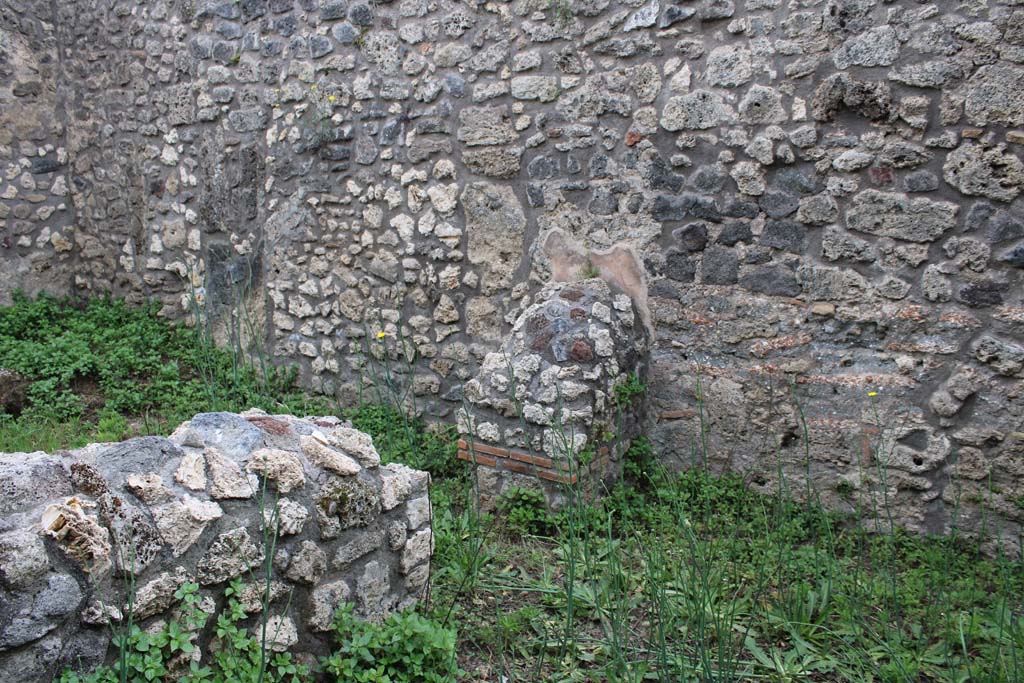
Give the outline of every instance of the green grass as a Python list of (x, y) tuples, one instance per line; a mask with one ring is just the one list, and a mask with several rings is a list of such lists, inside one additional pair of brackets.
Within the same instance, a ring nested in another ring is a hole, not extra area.
[[(472, 681), (485, 670), (501, 670), (510, 680), (713, 681), (1017, 681), (1022, 679), (1024, 573), (1020, 564), (1005, 558), (986, 558), (975, 547), (950, 538), (865, 533), (853, 520), (831, 515), (817, 508), (754, 493), (737, 476), (715, 477), (694, 470), (680, 475), (661, 472), (645, 481), (619, 486), (600, 504), (571, 521), (563, 514), (552, 537), (520, 536), (481, 526), (476, 533), (488, 533), (485, 561), (470, 592), (449, 559), (459, 557), (468, 530), (439, 528), (434, 604), (444, 613), (451, 602), (462, 629), (463, 666)], [(514, 615), (533, 610), (534, 617), (523, 621)], [(569, 556), (575, 559), (575, 573), (570, 577)]]
[[(411, 616), (396, 617), (392, 641), (341, 617), (339, 652), (326, 665), (337, 680), (641, 681), (727, 683), (740, 681), (854, 681), (872, 683), (988, 682), (1024, 681), (1024, 566), (1016, 558), (989, 557), (980, 552), (980, 540), (917, 536), (893, 528), (889, 533), (867, 533), (857, 518), (827, 512), (811, 502), (753, 492), (739, 476), (713, 476), (700, 469), (681, 474), (664, 471), (643, 439), (634, 443), (626, 464), (626, 479), (592, 505), (569, 490), (569, 505), (557, 515), (539, 507), (539, 498), (524, 488), (508, 492), (494, 515), (481, 510), (469, 467), (455, 458), (455, 434), (450, 427), (431, 427), (391, 406), (362, 405), (344, 414), (372, 436), (385, 462), (403, 462), (431, 472), (436, 544), (429, 599)], [(217, 350), (203, 333), (175, 327), (155, 316), (155, 309), (133, 309), (107, 298), (83, 304), (21, 297), (0, 312), (0, 368), (13, 369), (31, 380), (20, 416), (0, 415), (0, 450), (49, 450), (144, 433), (161, 433), (196, 412), (261, 407), (273, 411), (324, 414), (338, 409), (291, 386), (293, 374), (257, 370), (242, 350)], [(421, 641), (437, 651), (457, 653), (457, 661), (418, 659)], [(413, 662), (423, 674), (401, 679), (383, 662)], [(375, 375), (400, 399), (403, 391), (387, 367)], [(624, 391), (627, 399), (644, 389), (634, 381)]]
[(344, 417), (352, 422), (354, 427), (373, 436), (383, 463), (397, 462), (428, 471), (437, 479), (461, 479), (467, 471), (463, 463), (456, 460), (457, 442), (457, 433), (452, 425), (428, 425), (419, 419), (408, 418), (404, 413), (390, 406), (367, 403), (345, 412)]
[[(1018, 561), (983, 556), (977, 546), (952, 537), (924, 537), (897, 530), (890, 534), (866, 533), (854, 518), (827, 513), (815, 505), (754, 493), (739, 476), (716, 477), (699, 470), (674, 475), (649, 462), (629, 469), (639, 475), (613, 489), (597, 506), (582, 506), (559, 515), (551, 536), (524, 536), (502, 531), (509, 526), (521, 527), (514, 518), (471, 530), (439, 526), (434, 608), (447, 613), (450, 603), (462, 628), (465, 681), (492, 670), (519, 681), (874, 681), (900, 683), (927, 681), (1022, 681), (1024, 571)], [(470, 591), (450, 564), (473, 533), (488, 535), (483, 563)], [(514, 617), (531, 609), (537, 612), (528, 622)]]
[(18, 294), (10, 307), (0, 308), (0, 368), (14, 371), (29, 381), (18, 416), (0, 412), (0, 451), (19, 451), (79, 446), (92, 441), (118, 440), (133, 435), (161, 434), (198, 412), (256, 407), (278, 412), (328, 411), (327, 401), (308, 397), (294, 387), (295, 371), (273, 369), (261, 374), (242, 349), (219, 350), (204, 332), (173, 325), (156, 314), (158, 307), (133, 308), (107, 297), (78, 302), (43, 296), (33, 299)]

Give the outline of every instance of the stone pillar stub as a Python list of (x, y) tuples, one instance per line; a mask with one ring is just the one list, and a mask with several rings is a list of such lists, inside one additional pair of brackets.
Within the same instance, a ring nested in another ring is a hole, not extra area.
[(649, 335), (628, 294), (614, 291), (605, 281), (596, 279), (548, 284), (536, 297), (536, 302), (520, 315), (500, 349), (487, 355), (478, 374), (465, 385), (465, 407), (460, 416), (459, 458), (476, 463), (482, 505), (492, 508), (503, 491), (514, 486), (541, 489), (554, 510), (564, 505), (573, 487), (579, 487), (586, 497), (598, 496), (620, 477), (623, 455), (640, 431), (642, 412), (639, 391), (647, 375)]

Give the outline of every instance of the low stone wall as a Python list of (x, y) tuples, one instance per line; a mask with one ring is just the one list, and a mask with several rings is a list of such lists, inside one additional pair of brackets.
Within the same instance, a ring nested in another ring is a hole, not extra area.
[(579, 487), (586, 496), (598, 495), (620, 475), (622, 455), (642, 428), (641, 403), (629, 387), (639, 388), (646, 376), (649, 335), (628, 294), (613, 291), (604, 280), (593, 278), (578, 282), (551, 284), (542, 289), (533, 304), (516, 321), (500, 350), (487, 355), (479, 373), (464, 386), (465, 408), (460, 414), (460, 458), (475, 463), (482, 505), (492, 507), (502, 492), (513, 486), (541, 489), (555, 509), (565, 503), (566, 486)]
[(109, 621), (119, 619), (126, 604), (122, 578), (129, 572), (135, 575), (134, 616), (142, 626), (167, 615), (175, 606), (174, 592), (187, 582), (197, 582), (209, 612), (216, 612), (225, 582), (239, 577), (247, 588), (240, 598), (250, 615), (259, 613), (265, 552), (261, 509), (277, 534), (269, 614), (276, 623), (274, 648), (317, 654), (330, 647), (326, 632), (340, 603), (355, 601), (359, 615), (374, 619), (415, 602), (427, 583), (432, 543), (426, 473), (396, 464), (382, 466), (370, 437), (333, 418), (274, 416), (254, 410), (242, 414), (204, 413), (183, 424), (168, 438), (146, 437), (115, 444), (93, 444), (72, 452), (0, 454), (0, 681), (47, 682), (65, 666), (88, 669), (106, 660), (110, 637)]

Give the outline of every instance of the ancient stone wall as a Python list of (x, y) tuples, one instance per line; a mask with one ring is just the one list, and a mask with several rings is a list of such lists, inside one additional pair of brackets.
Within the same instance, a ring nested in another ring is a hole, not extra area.
[[(108, 657), (112, 627), (124, 629), (130, 603), (135, 624), (147, 628), (174, 615), (180, 601), (174, 594), (187, 583), (198, 583), (203, 612), (214, 616), (222, 607), (226, 582), (238, 578), (244, 587), (237, 597), (250, 618), (242, 626), (255, 629), (267, 595), (269, 647), (308, 656), (330, 652), (330, 628), (335, 610), (344, 602), (355, 603), (357, 614), (372, 619), (414, 603), (427, 583), (432, 543), (426, 473), (397, 464), (382, 466), (370, 437), (331, 418), (297, 418), (252, 411), (242, 414), (204, 413), (181, 425), (169, 438), (144, 437), (117, 444), (95, 444), (72, 452), (0, 454), (0, 680), (47, 683), (66, 666), (90, 670)], [(134, 601), (127, 602), (125, 574), (134, 575)], [(267, 555), (273, 549), (270, 587), (264, 580)]]
[(62, 85), (58, 35), (49, 3), (3, 0), (0, 4), (0, 165), (2, 172), (0, 199), (0, 218), (3, 222), (3, 233), (0, 237), (0, 271), (3, 283), (0, 287), (0, 301), (7, 302), (14, 287), (63, 294), (69, 291), (75, 238), (70, 231), (74, 221), (66, 170), (69, 158), (66, 142), (67, 128), (67, 103)]
[(82, 291), (106, 289), (163, 302), (168, 316), (245, 311), (253, 335), (280, 361), (301, 364), (307, 384), (353, 398), (379, 331), (416, 361), (404, 381), (428, 414), (451, 420), (467, 381), (546, 280), (571, 280), (592, 269), (632, 297), (655, 337), (649, 382), (655, 447), (667, 460), (740, 469), (769, 490), (782, 470), (800, 492), (808, 473), (829, 504), (870, 509), (879, 496), (895, 507), (898, 521), (922, 530), (977, 529), (998, 517), (1006, 541), (1016, 543), (1020, 521), (1024, 354), (1024, 221), (1019, 194), (1024, 177), (1024, 11), (1015, 0), (678, 0), (528, 0), (464, 3), (447, 0), (182, 0), (175, 2), (3, 0), (0, 150), (3, 290), (19, 285)]

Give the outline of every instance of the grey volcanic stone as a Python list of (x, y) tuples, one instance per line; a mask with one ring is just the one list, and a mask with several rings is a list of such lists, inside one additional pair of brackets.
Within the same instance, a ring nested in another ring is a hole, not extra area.
[(753, 236), (749, 223), (746, 221), (729, 221), (723, 228), (717, 240), (718, 243), (728, 246), (732, 246), (739, 242), (748, 242), (752, 240)]
[[(193, 439), (197, 439), (202, 445), (215, 448), (221, 453), (235, 460), (239, 460), (258, 447), (263, 438), (259, 429), (249, 421), (233, 413), (220, 412), (216, 413), (203, 413), (192, 418), (188, 423)], [(170, 439), (175, 442), (175, 434)]]
[(559, 171), (559, 162), (557, 158), (542, 155), (534, 158), (527, 165), (527, 173), (530, 178), (543, 180), (548, 179), (556, 175)]
[(943, 167), (945, 181), (964, 194), (969, 195), (981, 196), (1000, 201), (1009, 202), (1016, 198), (1020, 192), (1020, 187), (1024, 180), (1024, 164), (1017, 155), (1006, 152), (1003, 146), (987, 149), (979, 145), (967, 142), (949, 154)]
[(795, 213), (800, 206), (800, 202), (797, 197), (788, 193), (777, 191), (768, 191), (759, 198), (758, 203), (761, 208), (772, 218), (782, 218)]
[(999, 261), (1007, 263), (1015, 267), (1024, 269), (1024, 243), (1021, 243), (1001, 254), (998, 258)]
[(684, 6), (670, 4), (665, 9), (658, 24), (659, 28), (667, 28), (675, 24), (690, 18), (696, 14), (696, 8), (691, 6)]
[(957, 292), (957, 300), (970, 306), (979, 307), (1001, 305), (1004, 301), (1003, 292), (1006, 286), (1002, 283), (991, 281), (981, 281), (963, 285)]
[(525, 148), (519, 147), (511, 147), (509, 148), (487, 148), (475, 150), (466, 150), (463, 154), (463, 161), (469, 170), (480, 175), (498, 178), (511, 178), (517, 175), (521, 166), (521, 158)]
[(503, 107), (467, 107), (459, 112), (459, 127), (457, 131), (457, 140), (469, 146), (505, 144), (515, 139), (515, 133), (513, 129), (507, 108)]
[(852, 66), (872, 67), (892, 65), (896, 60), (899, 50), (899, 42), (895, 30), (890, 26), (883, 26), (874, 28), (855, 36), (848, 38), (840, 48), (832, 53), (833, 60), (837, 68), (846, 69)]
[(701, 19), (709, 21), (728, 18), (734, 15), (735, 9), (735, 5), (734, 0), (701, 0), (698, 12)]
[(725, 87), (737, 87), (749, 81), (753, 75), (753, 69), (751, 53), (748, 49), (736, 46), (720, 46), (712, 50), (707, 57), (707, 65), (704, 79), (711, 85)]
[(670, 98), (663, 110), (660, 122), (661, 126), (669, 131), (709, 129), (720, 124), (726, 116), (726, 110), (719, 95), (701, 89), (689, 94)]
[(908, 174), (904, 179), (904, 186), (907, 192), (929, 192), (937, 189), (939, 185), (939, 178), (933, 173), (926, 170), (921, 170)]
[(716, 246), (712, 246), (704, 252), (701, 267), (701, 283), (708, 285), (733, 285), (738, 282), (739, 262), (737, 255), (732, 249)]
[(348, 13), (349, 22), (357, 26), (363, 26), (365, 27), (374, 25), (374, 13), (372, 9), (369, 5), (362, 3), (356, 3), (351, 6)]
[(806, 249), (807, 243), (806, 228), (799, 223), (789, 220), (776, 220), (768, 220), (759, 239), (761, 244), (793, 253), (801, 253)]
[(655, 219), (661, 221), (681, 220), (688, 216), (708, 220), (717, 221), (721, 219), (721, 214), (712, 198), (703, 196), (688, 194), (682, 194), (677, 196), (669, 195), (660, 195), (656, 197), (652, 209), (652, 214)]
[(334, 47), (329, 37), (323, 36), (312, 36), (309, 41), (310, 54), (313, 59), (318, 59), (327, 55), (334, 51)]
[(882, 192), (875, 190), (865, 190), (855, 196), (846, 216), (847, 227), (856, 231), (914, 242), (932, 242), (955, 226), (958, 207), (948, 202), (940, 202), (922, 198), (912, 199), (903, 194)]
[(618, 209), (618, 201), (615, 195), (610, 192), (603, 190), (595, 190), (594, 194), (587, 207), (588, 211), (592, 214), (606, 216), (614, 214)]
[(970, 345), (975, 358), (989, 366), (999, 374), (1011, 377), (1024, 377), (1024, 346), (1003, 340), (990, 335), (985, 335)]
[(825, 225), (831, 223), (837, 219), (839, 212), (837, 203), (833, 197), (826, 193), (820, 193), (813, 196), (801, 198), (795, 219), (799, 222), (812, 225)]
[(786, 121), (788, 117), (782, 105), (781, 94), (776, 90), (767, 86), (754, 85), (749, 89), (739, 105), (740, 118), (745, 122), (752, 124), (759, 124), (780, 123)]
[[(985, 228), (985, 235), (988, 240), (994, 243), (999, 243), (1024, 237), (1024, 219), (1004, 211), (993, 212), (991, 205), (976, 204), (972, 207), (970, 219), (975, 217), (976, 211), (986, 213), (984, 225), (976, 225), (970, 224), (964, 227), (970, 229), (978, 229)], [(988, 216), (992, 217), (988, 221)]]
[(6, 515), (36, 504), (40, 501), (48, 500), (63, 496), (70, 496), (74, 490), (69, 473), (60, 459), (41, 453), (31, 454), (0, 454), (0, 490), (3, 494), (0, 498), (0, 513)]
[(470, 262), (481, 266), (484, 271), (482, 286), (485, 293), (508, 285), (522, 258), (526, 220), (521, 205), (510, 187), (480, 182), (467, 185), (461, 196), (461, 204), (465, 213), (466, 229), (469, 237), (467, 255)]
[(257, 547), (245, 528), (236, 528), (218, 536), (197, 564), (197, 579), (201, 585), (217, 584), (238, 576), (259, 564), (263, 559), (263, 550)]
[(873, 121), (888, 119), (892, 111), (892, 98), (889, 85), (884, 82), (869, 82), (856, 79), (844, 73), (840, 73), (825, 79), (817, 89), (811, 102), (814, 119), (821, 121), (833, 121), (841, 109), (847, 109)]
[(965, 70), (962, 65), (952, 60), (936, 60), (922, 63), (903, 66), (892, 71), (888, 75), (890, 80), (919, 88), (941, 88), (951, 81), (965, 77)]
[(622, 32), (627, 32), (642, 28), (653, 26), (658, 18), (660, 7), (658, 0), (653, 0), (630, 14), (622, 28)]
[(680, 282), (694, 282), (696, 271), (696, 262), (685, 251), (671, 250), (666, 255), (664, 272), (667, 278)]
[(352, 24), (348, 22), (340, 22), (332, 27), (331, 32), (335, 40), (344, 45), (353, 44), (359, 35), (359, 30)]
[(246, 110), (239, 110), (230, 112), (228, 116), (228, 122), (235, 131), (240, 132), (253, 132), (261, 130), (266, 126), (267, 116), (266, 112), (261, 109), (248, 109)]
[(673, 231), (673, 236), (680, 247), (685, 250), (691, 252), (699, 251), (703, 250), (708, 240), (708, 232), (707, 225), (703, 223), (692, 223)]
[(794, 272), (782, 266), (760, 266), (745, 271), (740, 275), (739, 282), (740, 286), (753, 292), (777, 296), (796, 296), (801, 293), (802, 289)]
[(1000, 65), (984, 65), (968, 81), (964, 109), (964, 113), (970, 122), (977, 125), (992, 123), (1014, 126), (1024, 125), (1024, 73), (1020, 68)]
[(523, 100), (537, 100), (541, 102), (550, 102), (556, 100), (559, 94), (558, 79), (550, 76), (516, 76), (511, 81), (511, 94), (513, 98)]

